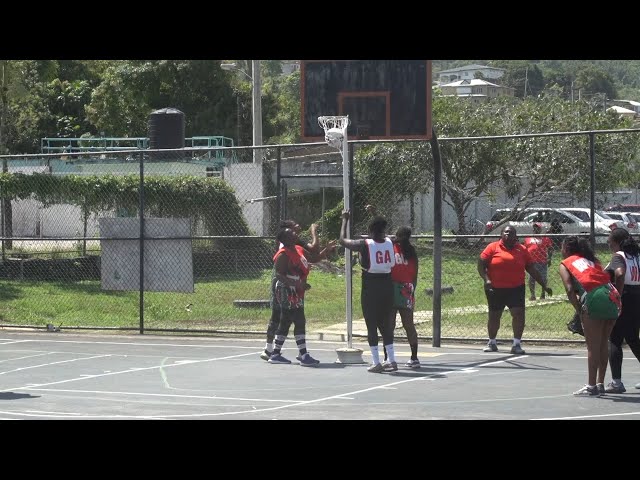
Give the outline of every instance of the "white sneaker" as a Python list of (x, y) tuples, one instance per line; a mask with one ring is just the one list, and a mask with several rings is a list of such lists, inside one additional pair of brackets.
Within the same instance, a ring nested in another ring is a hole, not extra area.
[(410, 368), (414, 368), (415, 369), (420, 368), (420, 362), (418, 359), (412, 360), (411, 359), (404, 365)]

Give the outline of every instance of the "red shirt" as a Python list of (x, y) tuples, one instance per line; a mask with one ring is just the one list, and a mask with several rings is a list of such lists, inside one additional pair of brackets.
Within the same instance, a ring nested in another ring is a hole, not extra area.
[(548, 249), (552, 247), (553, 243), (549, 237), (526, 237), (524, 241), (525, 246), (529, 252), (532, 258), (534, 263), (546, 263), (548, 259)]
[(511, 288), (518, 287), (525, 284), (525, 267), (533, 262), (531, 256), (525, 246), (517, 242), (511, 250), (505, 249), (502, 239), (495, 242), (489, 243), (479, 257), (487, 263), (487, 275), (493, 286), (497, 288)]
[(399, 283), (413, 283), (416, 277), (417, 271), (417, 258), (413, 257), (407, 260), (403, 255), (401, 245), (394, 243), (395, 264), (391, 270), (391, 275), (392, 281)]

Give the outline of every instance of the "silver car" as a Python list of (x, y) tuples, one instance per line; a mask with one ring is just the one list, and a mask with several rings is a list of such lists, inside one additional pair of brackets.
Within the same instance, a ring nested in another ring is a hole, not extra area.
[[(557, 221), (562, 228), (562, 233), (585, 236), (589, 236), (591, 226), (589, 221), (584, 221), (565, 209), (541, 207), (530, 207), (514, 214), (510, 209), (501, 210), (504, 214), (503, 219), (510, 215), (513, 216), (511, 220), (500, 223), (500, 221), (491, 221), (486, 224), (485, 234), (495, 235), (499, 235), (503, 227), (509, 225), (515, 227), (519, 237), (533, 233), (533, 223), (540, 223), (542, 226), (542, 232), (548, 232), (552, 222)], [(612, 230), (611, 226), (616, 222), (612, 218), (607, 222), (596, 221), (594, 224), (594, 231), (596, 235), (596, 243), (606, 243), (608, 235)]]
[[(598, 223), (605, 224), (609, 227), (609, 231), (619, 228), (624, 228), (624, 224), (623, 220), (611, 218), (608, 214), (610, 212), (605, 212), (601, 210), (594, 210), (594, 222)], [(590, 208), (582, 207), (572, 207), (570, 208), (561, 208), (560, 210), (568, 212), (574, 215), (583, 221), (590, 222)]]
[(607, 211), (606, 213), (611, 219), (619, 220), (623, 222), (623, 227), (633, 235), (636, 235), (640, 233), (640, 227), (638, 221), (640, 217), (640, 214), (636, 212), (621, 212)]

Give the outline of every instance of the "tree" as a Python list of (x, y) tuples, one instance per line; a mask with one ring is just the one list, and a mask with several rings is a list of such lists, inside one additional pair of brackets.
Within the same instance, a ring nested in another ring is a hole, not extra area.
[(101, 84), (94, 91), (91, 102), (87, 107), (88, 117), (98, 130), (107, 132), (111, 136), (121, 136), (125, 137), (146, 136), (148, 116), (151, 112), (157, 109), (169, 107), (175, 108), (185, 113), (185, 133), (187, 137), (198, 135), (223, 136), (234, 137), (237, 129), (237, 103), (234, 97), (234, 91), (229, 81), (233, 73), (222, 71), (219, 60), (171, 60), (151, 61), (132, 60), (114, 63), (105, 70)]
[(605, 94), (607, 98), (612, 99), (617, 98), (617, 92), (613, 80), (609, 74), (601, 68), (591, 65), (585, 65), (577, 69), (575, 81), (578, 89), (582, 89), (582, 93), (587, 95), (598, 94)]
[(529, 96), (537, 96), (544, 88), (544, 79), (541, 71), (535, 63), (528, 61), (496, 61), (493, 66), (505, 69), (505, 74), (500, 80), (502, 85), (514, 88), (514, 96), (522, 98)]

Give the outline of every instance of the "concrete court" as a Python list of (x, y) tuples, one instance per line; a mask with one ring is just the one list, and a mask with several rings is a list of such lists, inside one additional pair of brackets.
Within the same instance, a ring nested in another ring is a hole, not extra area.
[[(521, 356), (509, 354), (510, 345), (501, 344), (498, 353), (482, 353), (482, 345), (420, 346), (421, 369), (413, 370), (403, 366), (409, 357), (407, 344), (397, 343), (399, 371), (392, 373), (373, 374), (366, 371), (367, 364), (348, 365), (336, 363), (335, 349), (346, 346), (343, 342), (309, 341), (309, 351), (322, 362), (318, 367), (300, 367), (294, 359), (296, 354), (293, 338), (288, 339), (283, 353), (295, 363), (288, 365), (272, 365), (258, 358), (264, 344), (263, 339), (152, 335), (110, 334), (0, 330), (0, 400), (0, 419), (153, 419), (206, 420), (210, 419), (251, 420), (359, 420), (502, 419), (506, 420), (573, 419), (640, 419), (640, 389), (633, 388), (640, 380), (640, 364), (626, 347), (623, 374), (627, 393), (599, 398), (574, 397), (571, 393), (586, 382), (586, 350), (582, 347), (557, 348), (522, 344), (527, 353)], [(353, 342), (365, 351), (364, 360), (370, 361), (365, 343)]]

